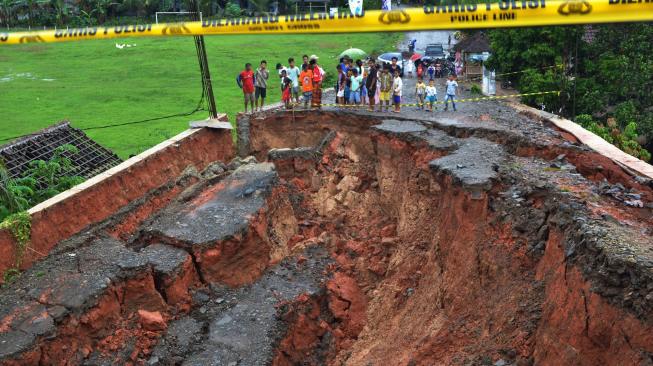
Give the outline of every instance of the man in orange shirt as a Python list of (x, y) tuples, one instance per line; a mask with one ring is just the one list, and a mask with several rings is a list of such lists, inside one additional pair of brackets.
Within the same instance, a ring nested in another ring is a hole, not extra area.
[(307, 64), (302, 64), (302, 71), (300, 75), (300, 80), (302, 87), (304, 103), (304, 109), (308, 108), (308, 103), (312, 100), (313, 86), (313, 71), (309, 68)]
[(322, 90), (321, 88), (323, 79), (323, 71), (319, 66), (317, 62), (318, 57), (313, 54), (309, 62), (309, 66), (312, 71), (313, 75), (312, 79), (313, 79), (312, 107), (317, 108), (321, 108)]

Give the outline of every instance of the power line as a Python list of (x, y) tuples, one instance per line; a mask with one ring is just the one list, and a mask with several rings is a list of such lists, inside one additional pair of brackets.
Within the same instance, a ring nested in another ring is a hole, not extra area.
[[(151, 118), (142, 120), (134, 121), (112, 124), (82, 128), (79, 129), (84, 131), (101, 129), (132, 125), (156, 121), (166, 119), (177, 117), (182, 117), (189, 116), (195, 113), (206, 109), (203, 107), (204, 99), (204, 90), (200, 99), (196, 107), (192, 111), (188, 112), (180, 113), (158, 117)], [(32, 134), (19, 135), (11, 137), (5, 138), (0, 139), (0, 141), (8, 141), (12, 140), (26, 137), (39, 135), (39, 133), (30, 133)]]

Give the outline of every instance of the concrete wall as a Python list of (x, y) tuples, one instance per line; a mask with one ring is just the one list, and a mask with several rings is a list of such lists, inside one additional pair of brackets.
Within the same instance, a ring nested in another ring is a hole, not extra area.
[[(192, 165), (201, 170), (214, 161), (228, 161), (234, 157), (234, 148), (230, 129), (188, 129), (173, 138), (167, 140), (107, 171), (30, 209), (32, 221), (31, 240), (24, 254), (21, 269), (29, 268), (33, 262), (47, 255), (57, 243), (81, 231), (89, 225), (101, 222), (132, 201), (142, 196), (147, 192), (176, 179), (188, 165)], [(0, 230), (0, 283), (2, 274), (16, 263), (16, 244), (9, 230)]]

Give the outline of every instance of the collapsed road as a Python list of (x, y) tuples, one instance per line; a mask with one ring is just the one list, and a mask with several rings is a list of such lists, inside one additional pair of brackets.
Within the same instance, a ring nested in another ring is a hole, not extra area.
[[(63, 241), (0, 291), (0, 361), (6, 365), (439, 365), (653, 365), (653, 190), (650, 179), (634, 176), (605, 157), (586, 148), (533, 113), (521, 113), (502, 103), (482, 102), (462, 113), (430, 115), (415, 111), (399, 115), (335, 110), (288, 112), (277, 110), (238, 118), (238, 159), (188, 168), (175, 177), (163, 203), (160, 190), (132, 202), (114, 214)], [(637, 198), (643, 207), (626, 204)]]

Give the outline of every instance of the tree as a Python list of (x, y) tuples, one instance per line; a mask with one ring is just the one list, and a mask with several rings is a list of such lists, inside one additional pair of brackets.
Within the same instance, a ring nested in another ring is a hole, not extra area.
[(66, 0), (51, 0), (50, 5), (54, 12), (55, 21), (58, 26), (62, 27), (66, 25), (69, 15), (69, 10), (65, 1)]
[(14, 0), (0, 0), (0, 20), (7, 28), (11, 27), (13, 23), (13, 19), (15, 12), (14, 8), (16, 4), (15, 4)]
[[(538, 107), (544, 103), (546, 109), (573, 119), (577, 115), (586, 114), (605, 122), (609, 118), (615, 118), (622, 133), (633, 121), (637, 127), (637, 141), (648, 141), (648, 149), (653, 152), (653, 61), (650, 57), (653, 52), (653, 23), (632, 23), (625, 24), (598, 25), (590, 27), (573, 26), (501, 30), (489, 30), (489, 35), (493, 52), (486, 65), (500, 72), (524, 71), (507, 76), (516, 82), (521, 92), (533, 92), (549, 90), (561, 90), (560, 97), (552, 95), (525, 98), (524, 102)], [(633, 138), (621, 146), (632, 146)], [(557, 64), (563, 64), (563, 69), (556, 68)]]
[(522, 73), (511, 74), (504, 77), (511, 79), (524, 92), (560, 90), (562, 95), (546, 95), (538, 97), (526, 98), (525, 103), (539, 106), (543, 104), (550, 110), (567, 116), (571, 115), (571, 105), (565, 101), (573, 91), (570, 87), (570, 71), (576, 51), (576, 45), (583, 33), (583, 28), (574, 26), (550, 27), (500, 30), (492, 30), (488, 32), (493, 52), (486, 65), (500, 73), (511, 73), (517, 71), (527, 71)]

